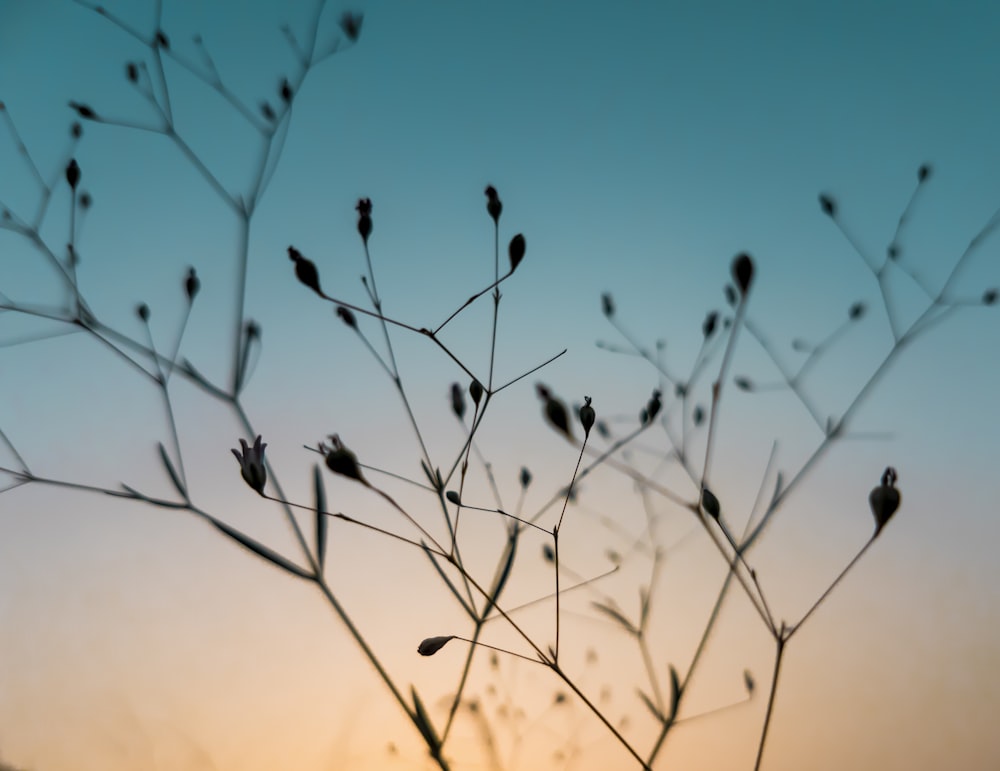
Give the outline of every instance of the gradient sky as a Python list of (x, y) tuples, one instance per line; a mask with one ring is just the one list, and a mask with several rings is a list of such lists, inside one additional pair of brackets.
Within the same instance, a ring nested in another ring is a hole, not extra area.
[[(495, 184), (504, 203), (500, 239), (526, 234), (527, 258), (502, 291), (496, 379), (507, 381), (566, 348), (558, 361), (501, 394), (478, 439), (511, 509), (522, 464), (536, 474), (524, 511), (535, 510), (570, 477), (577, 453), (542, 423), (533, 384), (541, 379), (570, 402), (592, 395), (598, 414), (624, 433), (658, 380), (648, 363), (594, 345), (625, 342), (600, 314), (600, 293), (613, 292), (622, 324), (647, 347), (664, 338), (669, 368), (683, 373), (698, 352), (705, 312), (720, 309), (732, 255), (747, 249), (758, 265), (748, 313), (791, 367), (802, 360), (791, 340), (818, 341), (842, 324), (853, 301), (869, 307), (804, 382), (825, 413), (841, 411), (892, 345), (881, 295), (869, 269), (816, 202), (820, 191), (836, 197), (845, 227), (866, 253), (881, 259), (925, 162), (933, 168), (899, 237), (905, 267), (936, 288), (1000, 204), (1000, 61), (995, 45), (1000, 9), (988, 2), (563, 3), (365, 2), (361, 41), (314, 69), (295, 101), (284, 154), (252, 227), (246, 313), (263, 327), (263, 348), (244, 402), (292, 499), (310, 503), (313, 456), (301, 448), (337, 431), (364, 461), (418, 479), (417, 447), (392, 385), (359, 341), (295, 278), (284, 250), (293, 243), (317, 263), (329, 294), (364, 304), (364, 259), (352, 209), (361, 195), (374, 200), (373, 264), (389, 316), (433, 326), (491, 279), (493, 236), (482, 188)], [(424, 768), (422, 744), (315, 590), (249, 555), (192, 516), (34, 484), (0, 494), (0, 759), (37, 771)], [(797, 620), (872, 532), (866, 496), (887, 464), (898, 468), (904, 507), (862, 561), (788, 648), (764, 767), (778, 771), (1000, 767), (993, 717), (1000, 711), (1000, 571), (996, 566), (1000, 319), (976, 300), (1000, 280), (997, 240), (987, 238), (970, 257), (948, 296), (970, 303), (909, 346), (856, 415), (856, 436), (836, 445), (782, 512), (752, 558), (778, 618)], [(142, 340), (134, 305), (147, 301), (157, 348), (171, 348), (183, 311), (182, 276), (194, 264), (203, 283), (180, 351), (212, 379), (227, 374), (237, 229), (234, 216), (163, 136), (89, 124), (75, 155), (95, 204), (79, 227), (80, 283), (102, 320)], [(114, 489), (122, 482), (169, 497), (155, 444), (170, 437), (158, 393), (95, 342), (76, 335), (16, 346), (9, 343), (56, 328), (8, 312), (0, 315), (0, 427), (37, 474)], [(59, 180), (41, 235), (58, 250), (66, 242), (69, 99), (124, 122), (151, 123), (150, 108), (125, 80), (125, 62), (150, 55), (107, 21), (68, 0), (0, 0), (0, 97), (44, 178)], [(331, 526), (330, 581), (406, 692), (415, 683), (438, 720), (463, 658), (457, 646), (425, 660), (413, 652), (422, 637), (468, 631), (421, 555), (356, 529)], [(677, 728), (660, 760), (664, 769), (752, 768), (774, 647), (744, 598), (734, 594), (681, 714), (692, 716), (743, 700), (742, 671), (751, 668), (761, 686), (753, 701)], [(494, 673), (483, 657), (471, 675), (507, 769), (550, 769), (554, 752), (582, 751), (569, 768), (626, 767), (627, 757), (579, 703), (553, 705), (559, 687), (541, 667), (506, 658)], [(201, 34), (226, 84), (250, 106), (269, 98), (294, 65), (280, 25), (302, 34), (313, 3), (165, 0), (163, 27), (175, 49), (196, 60), (192, 34)], [(789, 392), (742, 393), (728, 387), (720, 414), (713, 478), (726, 512), (742, 527), (776, 437), (786, 476), (821, 437)], [(290, 555), (296, 548), (286, 526), (242, 484), (230, 452), (242, 430), (221, 405), (179, 381), (172, 388), (186, 463), (198, 504)], [(663, 678), (668, 661), (684, 671), (726, 566), (688, 519), (657, 500), (667, 557), (651, 637)], [(577, 596), (563, 621), (570, 666), (594, 699), (610, 684), (607, 711), (646, 747), (654, 727), (633, 689), (643, 679), (635, 648)], [(167, 65), (180, 131), (230, 191), (245, 189), (257, 157), (252, 133), (210, 89)], [(563, 531), (573, 569), (589, 577), (609, 569), (604, 549), (628, 547), (599, 517), (636, 536), (644, 527), (643, 503), (628, 482), (607, 468), (588, 479)], [(446, 463), (465, 439), (446, 402), (449, 383), (466, 377), (423, 338), (396, 336), (402, 375), (433, 454)], [(55, 275), (24, 239), (0, 230), (0, 293), (26, 304), (61, 301)], [(0, 204), (29, 219), (40, 191), (5, 124), (0, 131)], [(525, 536), (507, 601), (513, 606), (553, 591), (539, 537)], [(446, 341), (479, 372), (488, 367), (489, 311), (481, 302), (457, 319)], [(329, 506), (405, 532), (405, 524), (356, 486), (328, 477)], [(466, 512), (470, 551), (488, 582), (504, 529), (483, 512)], [(600, 589), (632, 614), (649, 565), (636, 555)], [(481, 725), (467, 713), (449, 746), (463, 768), (483, 768)], [(732, 368), (764, 385), (780, 377), (744, 330)], [(895, 271), (889, 300), (904, 324), (920, 314), (922, 297), (912, 280)], [(153, 0), (105, 3), (143, 33), (152, 31)], [(544, 645), (552, 639), (552, 604), (522, 614)], [(495, 715), (505, 700), (525, 709), (516, 732)], [(319, 39), (334, 40), (341, 6), (327, 8)], [(519, 642), (495, 621), (484, 638), (503, 646)], [(468, 494), (491, 500), (479, 464)], [(663, 431), (643, 437), (642, 448), (666, 447)], [(16, 462), (0, 445), (0, 466)]]

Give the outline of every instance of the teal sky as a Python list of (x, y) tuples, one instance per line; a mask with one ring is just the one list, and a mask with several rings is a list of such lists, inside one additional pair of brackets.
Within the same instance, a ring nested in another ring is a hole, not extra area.
[[(684, 374), (698, 353), (705, 312), (726, 309), (722, 291), (735, 253), (750, 251), (758, 269), (747, 312), (790, 368), (803, 360), (791, 340), (818, 342), (844, 322), (852, 302), (868, 307), (804, 383), (824, 414), (839, 414), (889, 350), (893, 337), (873, 273), (818, 204), (818, 193), (833, 195), (846, 231), (879, 264), (925, 163), (932, 169), (898, 235), (903, 271), (889, 265), (889, 305), (904, 328), (927, 303), (908, 272), (935, 289), (1000, 206), (999, 7), (987, 2), (557, 3), (365, 2), (361, 40), (314, 68), (294, 100), (284, 151), (252, 225), (245, 315), (262, 326), (264, 343), (244, 403), (291, 498), (309, 503), (312, 455), (301, 449), (337, 431), (365, 462), (419, 479), (418, 445), (388, 378), (361, 344), (295, 277), (285, 249), (292, 243), (317, 264), (326, 292), (364, 306), (364, 254), (355, 227), (357, 198), (374, 200), (371, 255), (388, 316), (432, 327), (493, 278), (493, 232), (482, 189), (492, 183), (502, 197), (501, 244), (523, 232), (528, 255), (502, 291), (495, 382), (507, 382), (567, 348), (556, 362), (501, 394), (479, 440), (511, 508), (522, 464), (536, 473), (526, 512), (568, 481), (577, 454), (540, 421), (535, 381), (578, 403), (586, 393), (623, 434), (659, 380), (646, 362), (594, 346), (626, 343), (601, 314), (600, 293), (612, 292), (621, 324), (648, 348), (663, 338), (668, 369)], [(420, 744), (316, 592), (262, 564), (191, 516), (33, 484), (0, 494), (0, 759), (42, 771), (66, 769), (246, 769), (422, 767)], [(997, 238), (984, 238), (949, 285), (948, 300), (969, 304), (912, 342), (855, 416), (859, 437), (839, 443), (786, 506), (754, 558), (778, 616), (796, 620), (871, 533), (866, 495), (887, 464), (899, 469), (903, 510), (790, 648), (765, 769), (994, 767), (1000, 760), (987, 720), (1000, 709), (1000, 595), (995, 567), (1000, 319), (977, 301), (1000, 281)], [(119, 126), (87, 124), (74, 154), (95, 204), (78, 225), (80, 287), (105, 323), (144, 341), (134, 305), (148, 302), (156, 348), (171, 350), (185, 306), (181, 280), (191, 264), (203, 282), (180, 351), (209, 377), (224, 383), (229, 371), (238, 220), (165, 137)], [(121, 483), (170, 496), (155, 444), (170, 441), (161, 398), (134, 371), (82, 334), (14, 346), (15, 341), (60, 327), (8, 311), (0, 314), (0, 428), (38, 475), (114, 489)], [(58, 180), (40, 235), (61, 254), (68, 232), (69, 100), (86, 103), (111, 122), (156, 126), (156, 113), (125, 77), (125, 64), (151, 55), (108, 21), (69, 0), (0, 0), (0, 100), (45, 180)], [(334, 528), (330, 575), (401, 683), (446, 695), (462, 657), (417, 659), (412, 650), (423, 636), (463, 632), (461, 618), (419, 556), (354, 530)], [(164, 0), (163, 29), (180, 55), (201, 63), (191, 35), (200, 34), (226, 86), (249, 106), (270, 100), (295, 67), (281, 24), (301, 38), (314, 3)], [(788, 391), (743, 394), (728, 384), (720, 413), (713, 479), (735, 522), (746, 520), (774, 438), (787, 476), (821, 438), (813, 421)], [(243, 431), (221, 404), (179, 381), (171, 390), (191, 485), (199, 504), (291, 555), (296, 547), (286, 527), (241, 482), (229, 451)], [(169, 62), (166, 70), (179, 132), (228, 192), (246, 192), (258, 157), (255, 134), (214, 91)], [(578, 704), (562, 714), (547, 711), (555, 686), (539, 671), (512, 663), (501, 684), (534, 720), (515, 769), (547, 768), (552, 751), (579, 742), (589, 753), (574, 768), (609, 768), (628, 760)], [(660, 658), (685, 667), (725, 566), (698, 534), (669, 557), (655, 637)], [(769, 638), (743, 597), (732, 603), (688, 706), (692, 715), (739, 700), (745, 666), (765, 685), (773, 658)], [(395, 336), (402, 376), (433, 456), (447, 466), (465, 438), (447, 407), (449, 383), (468, 378), (426, 339)], [(627, 532), (642, 532), (643, 505), (628, 482), (606, 469), (587, 480), (580, 505), (569, 509), (572, 556), (583, 575), (602, 573), (613, 538), (593, 517), (612, 516)], [(765, 704), (756, 700), (679, 730), (662, 761), (686, 768), (750, 768)], [(651, 733), (633, 690), (635, 651), (592, 613), (569, 624), (586, 690), (615, 682), (614, 716), (629, 716), (641, 745)], [(22, 236), (0, 229), (0, 296), (28, 305), (64, 302), (55, 273)], [(41, 192), (6, 123), (0, 127), (0, 205), (30, 222)], [(482, 300), (455, 320), (442, 338), (478, 374), (489, 370), (490, 307)], [(511, 605), (552, 591), (537, 538), (523, 548)], [(330, 477), (331, 508), (405, 529), (355, 487)], [(744, 329), (730, 371), (766, 385), (781, 377)], [(468, 511), (470, 547), (489, 579), (503, 528)], [(145, 35), (153, 29), (154, 1), (104, 4)], [(642, 559), (606, 591), (632, 609)], [(320, 46), (337, 38), (340, 6), (326, 8)], [(689, 524), (674, 512), (661, 536), (668, 543), (685, 536)], [(475, 465), (470, 494), (490, 500), (481, 465)], [(473, 725), (456, 738), (456, 752), (476, 753)], [(608, 653), (595, 673), (581, 663), (589, 646)], [(545, 640), (552, 608), (529, 621)], [(0, 444), (0, 467), (17, 465), (8, 447)], [(662, 430), (641, 446), (666, 447)]]

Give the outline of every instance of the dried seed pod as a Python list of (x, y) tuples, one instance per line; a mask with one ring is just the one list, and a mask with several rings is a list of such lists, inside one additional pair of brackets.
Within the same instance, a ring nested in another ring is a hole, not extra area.
[(836, 216), (837, 210), (837, 205), (834, 199), (829, 195), (824, 193), (819, 195), (819, 203), (823, 213), (832, 218)]
[(150, 309), (146, 303), (141, 303), (136, 306), (136, 313), (139, 319), (145, 323), (148, 322), (150, 315)]
[(589, 436), (590, 429), (592, 428), (596, 419), (596, 414), (594, 409), (591, 405), (592, 400), (590, 396), (585, 396), (585, 404), (579, 410), (579, 417), (585, 432), (585, 436)]
[(433, 655), (446, 645), (450, 640), (454, 639), (454, 636), (439, 636), (424, 639), (418, 646), (418, 653), (423, 656), (429, 656)]
[(126, 65), (126, 77), (129, 82), (136, 83), (138, 79), (138, 68), (135, 63), (130, 61)]
[(613, 316), (615, 312), (615, 305), (611, 294), (605, 291), (601, 296), (602, 313), (609, 318)]
[(487, 211), (497, 225), (503, 208), (496, 189), (492, 185), (488, 185), (485, 189), (485, 194), (487, 197)]
[(520, 473), (519, 480), (522, 487), (526, 489), (529, 485), (532, 479), (532, 475), (527, 467), (522, 467)]
[(714, 494), (706, 487), (702, 489), (701, 505), (705, 512), (710, 515), (713, 519), (718, 520), (721, 512), (721, 508), (718, 500)]
[(925, 163), (918, 168), (918, 182), (922, 183), (928, 179), (932, 171), (932, 167), (929, 164)]
[(526, 244), (525, 237), (521, 234), (516, 234), (510, 242), (508, 252), (509, 252), (510, 268), (512, 274), (523, 259), (525, 254)]
[(551, 563), (555, 561), (555, 553), (553, 547), (547, 543), (543, 545), (543, 557), (546, 561)]
[(156, 46), (164, 49), (169, 50), (170, 46), (169, 40), (166, 35), (162, 30), (157, 30), (155, 37), (155, 42)]
[(898, 508), (901, 501), (901, 494), (895, 486), (898, 477), (894, 467), (887, 467), (881, 479), (881, 484), (873, 489), (869, 496), (869, 502), (876, 524), (876, 529), (873, 537), (877, 537)]
[(461, 505), (461, 501), (459, 493), (453, 490), (446, 491), (446, 499), (450, 502), (455, 505)]
[(279, 92), (282, 100), (287, 104), (291, 104), (293, 93), (292, 88), (287, 78), (283, 78), (279, 88)]

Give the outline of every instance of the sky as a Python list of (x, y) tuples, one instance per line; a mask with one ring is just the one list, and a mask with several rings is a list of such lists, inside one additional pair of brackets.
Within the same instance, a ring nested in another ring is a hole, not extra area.
[[(998, 8), (987, 2), (558, 3), (370, 2), (349, 7), (365, 15), (358, 43), (349, 46), (336, 22), (348, 7), (328, 4), (317, 28), (320, 50), (341, 39), (341, 49), (311, 69), (279, 126), (283, 149), (250, 224), (244, 316), (262, 329), (242, 403), (288, 499), (312, 506), (315, 444), (336, 432), (365, 465), (423, 482), (419, 442), (381, 361), (294, 274), (289, 244), (315, 262), (326, 294), (367, 309), (365, 252), (356, 228), (358, 198), (373, 200), (370, 256), (386, 316), (433, 328), (494, 279), (494, 231), (483, 190), (494, 184), (502, 201), (499, 265), (514, 234), (526, 237), (526, 258), (501, 288), (495, 350), (487, 295), (449, 322), (440, 340), (479, 377), (503, 384), (566, 352), (496, 395), (478, 432), (462, 502), (532, 515), (571, 480), (579, 452), (543, 422), (536, 382), (575, 405), (586, 395), (618, 436), (629, 432), (654, 388), (663, 388), (665, 420), (615, 456), (693, 501), (698, 488), (663, 456), (681, 432), (700, 469), (707, 433), (690, 425), (723, 361), (721, 329), (693, 396), (683, 406), (635, 347), (661, 351), (670, 374), (689, 372), (699, 353), (706, 313), (733, 315), (723, 296), (734, 254), (751, 253), (756, 273), (716, 414), (710, 479), (730, 525), (741, 532), (760, 488), (792, 477), (823, 436), (760, 343), (754, 329), (790, 371), (807, 359), (801, 350), (840, 330), (800, 383), (820, 415), (840, 415), (928, 302), (922, 287), (942, 288), (955, 311), (905, 343), (749, 555), (776, 620), (798, 621), (873, 532), (867, 496), (889, 464), (898, 470), (903, 503), (895, 518), (786, 648), (763, 769), (985, 768), (1000, 765), (991, 719), (1000, 707), (1000, 571), (995, 567), (1000, 319), (979, 299), (1000, 281), (997, 238), (983, 237), (948, 279), (959, 258), (1000, 208)], [(0, 493), (0, 760), (34, 771), (430, 768), (419, 736), (315, 586), (280, 572), (190, 513), (35, 482)], [(194, 265), (201, 282), (178, 351), (209, 379), (224, 386), (231, 374), (241, 221), (196, 167), (202, 163), (226, 194), (245, 195), (259, 166), (259, 137), (228, 101), (166, 56), (164, 71), (183, 151), (162, 134), (149, 94), (154, 55), (107, 19), (69, 0), (0, 0), (0, 207), (31, 223), (43, 194), (31, 164), (53, 188), (38, 238), (64, 255), (72, 207), (63, 171), (72, 155), (94, 204), (75, 221), (79, 290), (107, 326), (148, 345), (136, 305), (147, 302), (156, 350), (174, 351), (186, 309), (183, 276)], [(613, 601), (633, 619), (650, 576), (649, 533), (666, 556), (654, 585), (649, 642), (659, 683), (668, 690), (670, 664), (684, 676), (727, 566), (689, 514), (604, 464), (583, 480), (561, 528), (562, 582), (605, 576), (564, 596), (561, 621), (564, 668), (638, 748), (651, 747), (656, 727), (635, 688), (651, 689), (636, 644), (591, 604)], [(177, 498), (157, 453), (158, 441), (175, 453), (163, 397), (151, 380), (89, 335), (6, 308), (0, 318), (0, 463), (63, 482)], [(406, 695), (414, 684), (440, 727), (467, 650), (459, 640), (426, 660), (414, 651), (425, 636), (471, 634), (470, 623), (419, 549), (338, 520), (330, 524), (327, 582)], [(591, 712), (542, 666), (505, 654), (493, 668), (485, 650), (471, 669), (468, 696), (447, 746), (457, 769), (627, 768), (631, 759)], [(775, 644), (741, 590), (731, 593), (656, 768), (752, 769), (765, 709)], [(315, 3), (164, 0), (162, 26), (173, 52), (205, 74), (207, 50), (227, 92), (257, 116), (261, 100), (280, 110), (281, 79), (299, 80), (284, 25), (304, 41)], [(192, 497), (200, 507), (302, 564), (303, 556), (279, 508), (254, 496), (229, 451), (247, 433), (231, 409), (175, 373), (169, 391)], [(470, 378), (428, 338), (398, 327), (391, 334), (401, 380), (431, 458), (449, 468), (467, 435), (449, 408), (449, 385)], [(0, 228), (0, 303), (29, 309), (63, 307), (68, 295), (51, 263), (22, 234)], [(373, 491), (324, 471), (329, 508), (410, 537), (420, 534)], [(504, 601), (512, 609), (554, 592), (544, 533), (525, 532)], [(464, 558), (479, 581), (490, 582), (506, 536), (498, 513), (462, 511)], [(445, 537), (439, 506), (409, 483), (371, 469), (365, 473), (436, 536)], [(554, 643), (553, 600), (513, 614), (541, 647)], [(154, 0), (104, 4), (142, 37), (155, 32)], [(502, 621), (487, 623), (482, 641), (531, 656), (529, 647)], [(104, 120), (70, 141), (71, 101), (89, 105)], [(893, 241), (900, 249), (881, 289), (873, 274)], [(365, 338), (386, 357), (380, 326), (361, 317)], [(614, 297), (616, 325), (602, 315), (602, 293)], [(820, 193), (836, 201), (836, 222), (820, 209)], [(135, 86), (125, 76), (128, 61), (145, 63)], [(524, 466), (534, 475), (521, 503), (518, 476)], [(750, 700), (742, 683), (746, 668), (758, 683)], [(559, 507), (538, 520), (551, 530)], [(483, 462), (496, 474), (497, 504)]]

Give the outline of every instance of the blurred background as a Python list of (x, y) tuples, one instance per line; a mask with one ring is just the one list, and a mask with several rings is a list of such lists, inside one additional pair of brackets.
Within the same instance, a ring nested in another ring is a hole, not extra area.
[[(310, 506), (315, 443), (336, 432), (364, 463), (421, 482), (420, 447), (392, 382), (358, 337), (296, 279), (285, 250), (292, 243), (317, 264), (327, 294), (366, 307), (364, 250), (355, 228), (357, 198), (373, 199), (372, 262), (387, 316), (431, 328), (493, 280), (494, 236), (482, 189), (495, 184), (503, 203), (500, 244), (523, 232), (528, 254), (501, 291), (494, 384), (507, 383), (565, 349), (556, 361), (499, 393), (479, 431), (463, 500), (497, 508), (479, 453), (494, 473), (503, 509), (534, 516), (570, 481), (579, 452), (542, 420), (537, 381), (572, 405), (587, 395), (617, 437), (630, 431), (660, 377), (601, 312), (601, 293), (612, 293), (621, 329), (684, 380), (699, 354), (706, 312), (729, 313), (723, 293), (733, 255), (748, 250), (758, 266), (747, 315), (789, 369), (806, 361), (802, 349), (844, 329), (802, 383), (822, 415), (841, 415), (893, 346), (882, 293), (866, 263), (817, 203), (820, 192), (833, 196), (848, 236), (877, 265), (894, 239), (902, 256), (888, 271), (888, 303), (903, 329), (927, 307), (920, 283), (937, 289), (1000, 206), (997, 9), (992, 3), (466, 3), (442, 0), (413, 4), (369, 0), (356, 7), (327, 6), (317, 30), (321, 50), (342, 37), (341, 12), (364, 13), (360, 39), (315, 67), (294, 99), (282, 155), (251, 225), (245, 314), (263, 330), (243, 403), (289, 498)], [(260, 560), (190, 514), (34, 483), (0, 494), (0, 761), (36, 771), (428, 768), (423, 743), (315, 588)], [(948, 298), (964, 306), (906, 346), (750, 554), (776, 618), (796, 622), (872, 533), (867, 497), (888, 464), (898, 469), (904, 505), (876, 543), (788, 647), (763, 767), (774, 770), (993, 768), (1000, 762), (991, 722), (1000, 706), (1000, 572), (995, 566), (1000, 322), (979, 298), (1000, 281), (996, 238), (982, 238), (950, 282)], [(228, 382), (240, 220), (158, 127), (157, 111), (125, 75), (127, 61), (152, 63), (151, 52), (106, 18), (71, 1), (0, 2), (0, 206), (31, 223), (47, 183), (55, 185), (39, 236), (62, 255), (71, 213), (63, 171), (72, 151), (93, 204), (77, 224), (80, 289), (104, 323), (145, 342), (135, 305), (147, 302), (156, 349), (172, 352), (185, 311), (184, 272), (194, 265), (202, 282), (179, 351), (212, 381)], [(640, 749), (651, 746), (657, 726), (635, 691), (648, 686), (635, 643), (591, 603), (613, 601), (633, 620), (650, 577), (649, 532), (666, 555), (654, 591), (649, 641), (662, 687), (671, 664), (685, 674), (727, 567), (689, 515), (604, 465), (584, 479), (562, 525), (562, 560), (582, 580), (618, 571), (566, 596), (561, 634), (566, 671)], [(91, 338), (25, 314), (0, 313), (0, 429), (37, 476), (173, 498), (155, 444), (171, 442), (163, 400), (149, 379)], [(466, 652), (458, 640), (429, 660), (415, 654), (425, 636), (470, 633), (469, 622), (419, 550), (334, 521), (330, 527), (328, 581), (405, 694), (414, 683), (435, 719), (442, 722)], [(543, 668), (513, 657), (478, 657), (448, 749), (458, 769), (626, 768), (631, 760), (595, 718)], [(657, 768), (751, 769), (765, 709), (774, 644), (743, 593), (731, 593)], [(796, 397), (755, 338), (742, 330), (729, 374), (752, 379), (750, 393), (725, 384), (710, 475), (728, 521), (741, 532), (760, 488), (791, 477), (822, 440), (822, 432)], [(305, 41), (315, 3), (164, 0), (162, 29), (177, 55), (205, 68), (197, 33), (226, 87), (255, 112), (297, 68), (289, 37)], [(203, 509), (302, 562), (284, 515), (245, 486), (229, 451), (246, 433), (227, 406), (177, 376), (170, 389), (192, 496)], [(176, 129), (227, 192), (247, 191), (260, 161), (258, 136), (219, 94), (166, 57)], [(431, 458), (450, 469), (468, 435), (450, 409), (449, 385), (469, 378), (425, 337), (393, 330), (394, 354)], [(26, 237), (0, 229), (0, 301), (37, 308), (67, 301), (55, 271)], [(492, 309), (484, 297), (447, 326), (441, 338), (476, 374), (489, 372)], [(513, 608), (555, 591), (539, 532), (524, 534), (504, 605)], [(506, 525), (495, 513), (463, 512), (465, 564), (487, 584), (503, 547)], [(405, 520), (359, 485), (326, 473), (329, 508), (413, 536)], [(669, 435), (661, 426), (642, 434), (628, 460), (693, 501), (697, 489), (668, 462)], [(373, 470), (368, 474), (440, 536), (441, 510), (411, 485)], [(109, 12), (146, 38), (155, 30), (155, 2), (107, 2)], [(542, 647), (554, 642), (553, 603), (547, 600), (516, 614)], [(700, 460), (706, 437), (689, 422), (720, 365), (719, 348), (688, 403), (687, 448)], [(135, 128), (88, 123), (71, 151), (72, 100)], [(532, 655), (501, 621), (489, 622), (483, 641)], [(669, 434), (679, 437), (683, 412), (665, 392)], [(931, 171), (896, 235), (923, 163)], [(384, 351), (380, 327), (362, 318), (364, 335)], [(12, 447), (0, 443), (0, 466), (19, 467)], [(560, 503), (540, 514), (547, 528), (557, 521)], [(534, 477), (520, 503), (522, 466)], [(759, 684), (748, 701), (743, 670)], [(853, 302), (868, 312), (847, 324)]]

